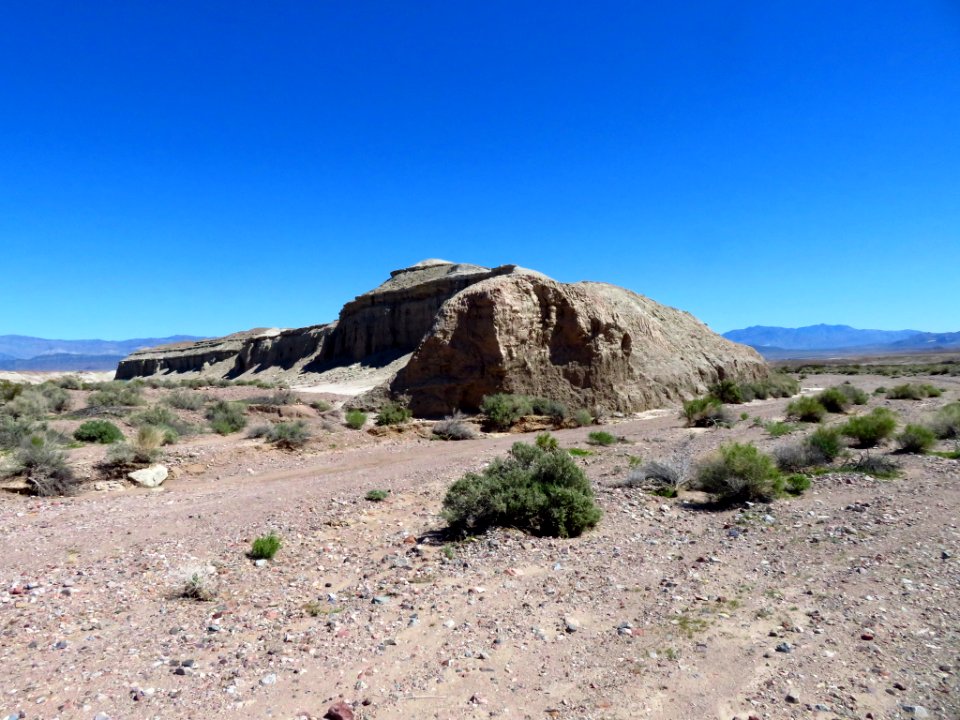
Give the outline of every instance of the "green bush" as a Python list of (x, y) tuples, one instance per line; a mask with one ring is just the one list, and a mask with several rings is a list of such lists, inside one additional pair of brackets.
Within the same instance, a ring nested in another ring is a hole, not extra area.
[(723, 379), (711, 385), (708, 390), (709, 396), (716, 398), (720, 403), (727, 404), (739, 404), (744, 402), (741, 389), (739, 385), (733, 381), (728, 379)]
[(291, 450), (301, 448), (311, 439), (311, 434), (303, 419), (291, 422), (281, 422), (270, 426), (265, 436), (266, 441), (276, 445), (281, 448)]
[(41, 435), (34, 435), (24, 441), (14, 455), (10, 474), (24, 476), (31, 491), (35, 494), (43, 497), (72, 495), (77, 491), (79, 482), (68, 465), (66, 456), (62, 449)]
[(83, 384), (79, 377), (75, 375), (66, 375), (52, 381), (59, 387), (68, 390), (80, 390), (83, 388)]
[(791, 495), (798, 496), (810, 488), (811, 484), (811, 480), (808, 476), (801, 474), (793, 474), (785, 478), (784, 483), (784, 488), (787, 493)]
[(592, 489), (584, 473), (566, 453), (554, 450), (548, 451), (522, 443), (515, 443), (506, 458), (496, 459), (480, 473), (469, 473), (449, 487), (443, 502), (443, 515), (453, 530), (460, 532), (482, 532), (492, 527), (513, 527), (539, 535), (559, 537), (576, 537), (598, 522), (602, 513), (595, 503)]
[(87, 405), (92, 408), (113, 407), (129, 407), (143, 404), (142, 392), (139, 385), (129, 383), (121, 381), (113, 381), (99, 384), (97, 389), (88, 396)]
[(173, 444), (183, 435), (192, 434), (195, 430), (193, 426), (183, 420), (169, 408), (163, 405), (155, 405), (130, 416), (129, 421), (132, 425), (139, 427), (147, 425), (155, 427), (163, 433), (164, 444)]
[(43, 426), (38, 427), (33, 418), (23, 417), (13, 417), (12, 415), (0, 414), (0, 450), (10, 450), (17, 447), (37, 429), (42, 429)]
[(15, 383), (8, 380), (0, 380), (0, 403), (5, 403), (11, 401), (16, 397), (24, 390), (25, 386), (20, 383)]
[(617, 443), (617, 437), (608, 432), (604, 431), (590, 432), (587, 439), (587, 443), (591, 445), (609, 446)]
[(155, 426), (145, 425), (139, 428), (136, 436), (132, 442), (120, 442), (112, 444), (107, 453), (105, 463), (108, 467), (119, 469), (135, 466), (152, 464), (158, 460), (161, 454), (161, 447), (165, 441), (164, 432)]
[(833, 461), (843, 452), (844, 448), (841, 439), (841, 433), (839, 429), (834, 427), (821, 427), (805, 439), (805, 442), (820, 458), (817, 464), (820, 464)]
[(559, 444), (557, 440), (551, 433), (547, 432), (539, 434), (536, 438), (536, 446), (542, 450), (547, 451), (558, 450)]
[(561, 402), (541, 397), (531, 397), (529, 399), (532, 412), (537, 415), (547, 416), (556, 422), (562, 422), (569, 414), (567, 406)]
[(859, 448), (873, 447), (893, 434), (896, 427), (896, 419), (893, 413), (885, 408), (876, 408), (869, 413), (852, 418), (845, 423), (840, 429), (841, 434), (855, 441)]
[(828, 412), (816, 397), (810, 396), (804, 396), (792, 401), (787, 405), (787, 417), (804, 422), (821, 422)]
[(14, 418), (31, 419), (35, 420), (44, 417), (50, 410), (49, 403), (39, 389), (30, 387), (16, 395), (15, 397), (0, 408), (3, 414)]
[(890, 458), (880, 455), (872, 455), (867, 453), (863, 453), (858, 457), (847, 463), (843, 467), (845, 470), (867, 474), (880, 479), (889, 479), (897, 477), (900, 472), (900, 466)]
[(593, 415), (585, 409), (579, 409), (573, 413), (572, 418), (577, 427), (582, 427), (592, 425), (594, 421)]
[(250, 558), (255, 560), (262, 559), (269, 560), (273, 559), (283, 544), (280, 539), (275, 533), (271, 533), (256, 538), (252, 543), (251, 549), (248, 554)]
[(208, 399), (205, 395), (185, 390), (176, 390), (164, 398), (163, 402), (172, 407), (178, 409), (195, 411), (201, 409), (206, 403)]
[(381, 502), (387, 499), (389, 495), (389, 491), (385, 490), (378, 489), (374, 489), (367, 492), (365, 499), (372, 502)]
[(851, 403), (849, 397), (839, 387), (833, 387), (820, 392), (816, 397), (819, 402), (828, 412), (837, 413), (844, 413)]
[(937, 437), (943, 439), (956, 438), (960, 437), (960, 402), (954, 402), (946, 405), (940, 408), (931, 420), (931, 428)]
[(399, 403), (393, 402), (387, 402), (380, 410), (377, 415), (376, 424), (380, 426), (398, 425), (403, 423), (412, 417), (412, 412), (405, 406)]
[(492, 395), (485, 396), (482, 400), (480, 408), (493, 427), (499, 430), (507, 430), (511, 427), (522, 417), (533, 413), (532, 405), (529, 398), (521, 395), (499, 393)]
[(234, 433), (244, 428), (247, 424), (246, 409), (244, 403), (219, 400), (209, 406), (206, 413), (206, 417), (215, 432), (222, 435)]
[(866, 392), (854, 386), (848, 382), (845, 382), (835, 388), (841, 392), (847, 397), (849, 404), (858, 405), (863, 405), (867, 404), (869, 397)]
[(721, 446), (718, 453), (699, 464), (691, 487), (711, 494), (716, 502), (722, 504), (745, 501), (768, 501), (774, 498), (778, 491), (777, 483), (780, 476), (773, 458), (761, 452), (752, 444), (731, 443)]
[(745, 403), (755, 399), (782, 398), (791, 397), (799, 392), (800, 386), (797, 380), (783, 373), (777, 372), (762, 380), (743, 383), (739, 385), (740, 396)]
[(917, 384), (909, 383), (896, 386), (887, 391), (887, 399), (902, 399), (919, 400), (930, 397), (939, 397), (942, 393), (940, 389), (928, 384)]
[(82, 442), (86, 442), (104, 444), (110, 444), (122, 440), (124, 436), (118, 427), (112, 423), (106, 420), (91, 420), (83, 423), (77, 428), (73, 434), (74, 439)]
[(797, 425), (779, 421), (763, 423), (762, 427), (770, 434), (770, 436), (775, 438), (790, 434), (798, 429)]
[(345, 421), (348, 427), (355, 430), (361, 429), (366, 423), (368, 418), (367, 414), (359, 410), (354, 409), (346, 412), (345, 417)]
[(716, 397), (706, 396), (683, 402), (682, 416), (686, 421), (688, 427), (715, 427), (729, 424), (729, 420), (720, 401)]
[(917, 424), (908, 424), (896, 437), (897, 442), (902, 452), (921, 454), (928, 452), (936, 442), (936, 436), (932, 429), (925, 426)]
[(310, 403), (310, 406), (316, 410), (321, 413), (330, 411), (332, 409), (332, 405), (327, 401), (322, 399), (318, 399)]

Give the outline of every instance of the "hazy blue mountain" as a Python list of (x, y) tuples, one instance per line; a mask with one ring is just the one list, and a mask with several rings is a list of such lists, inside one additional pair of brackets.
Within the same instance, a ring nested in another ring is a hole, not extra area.
[(198, 340), (203, 338), (191, 336), (180, 335), (163, 338), (142, 338), (112, 341), (96, 339), (86, 340), (59, 340), (17, 335), (0, 335), (0, 360), (5, 356), (24, 359), (45, 355), (59, 354), (63, 355), (112, 356), (124, 357), (139, 349), (177, 342)]
[(899, 350), (949, 350), (960, 349), (960, 332), (944, 333), (928, 333), (924, 332), (896, 342), (891, 343), (889, 347)]
[(25, 358), (0, 357), (0, 370), (5, 371), (100, 371), (115, 370), (123, 355), (91, 355), (58, 353), (37, 356), (32, 358)]
[(790, 328), (763, 326), (756, 326), (730, 331), (723, 335), (728, 339), (760, 349), (768, 347), (780, 350), (831, 350), (845, 348), (886, 345), (905, 340), (924, 333), (917, 330), (898, 330), (894, 331), (859, 329), (844, 325), (832, 325), (820, 324), (798, 328)]

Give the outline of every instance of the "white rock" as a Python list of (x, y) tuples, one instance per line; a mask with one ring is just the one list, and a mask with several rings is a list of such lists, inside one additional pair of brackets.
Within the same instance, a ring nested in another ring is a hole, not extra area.
[(128, 473), (128, 478), (142, 487), (153, 488), (160, 486), (166, 479), (168, 475), (168, 470), (166, 466), (158, 464), (142, 469)]

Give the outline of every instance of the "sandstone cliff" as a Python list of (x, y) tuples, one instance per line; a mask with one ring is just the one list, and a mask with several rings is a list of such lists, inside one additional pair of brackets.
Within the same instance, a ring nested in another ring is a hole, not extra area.
[(536, 394), (565, 402), (570, 406), (625, 411), (641, 410), (692, 397), (720, 378), (755, 379), (766, 374), (767, 366), (755, 351), (722, 338), (687, 313), (664, 306), (620, 287), (594, 282), (562, 284), (536, 272), (509, 265), (491, 269), (430, 259), (392, 274), (384, 284), (346, 304), (335, 323), (290, 330), (258, 330), (205, 341), (154, 348), (135, 353), (119, 364), (117, 377), (123, 379), (158, 374), (202, 374), (228, 378), (264, 376), (300, 385), (348, 386), (357, 392), (373, 389), (370, 400), (391, 395), (408, 397), (415, 414), (429, 416), (476, 408), (484, 395), (496, 392)]

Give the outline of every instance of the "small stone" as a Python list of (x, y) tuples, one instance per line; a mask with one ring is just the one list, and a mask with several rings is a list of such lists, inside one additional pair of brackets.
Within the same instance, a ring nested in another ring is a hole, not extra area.
[(262, 558), (260, 559), (255, 560), (254, 565), (259, 568), (265, 567), (268, 565), (268, 561)]
[(918, 705), (911, 705), (905, 704), (901, 706), (904, 711), (916, 718), (929, 718), (930, 716), (929, 712), (925, 707)]
[(168, 469), (163, 465), (157, 464), (146, 468), (128, 473), (128, 478), (140, 486), (148, 488), (155, 488), (160, 486), (166, 479), (168, 475)]
[(271, 673), (260, 679), (260, 685), (265, 686), (276, 684), (277, 680), (276, 674)]
[(380, 605), (385, 605), (390, 602), (390, 598), (387, 596), (376, 596), (372, 599), (373, 604)]
[(790, 653), (793, 651), (793, 647), (789, 642), (785, 642), (778, 644), (775, 648), (777, 652), (784, 653)]
[(575, 618), (569, 616), (564, 619), (565, 630), (569, 633), (575, 633), (580, 629), (581, 625), (579, 621)]
[(786, 702), (793, 704), (798, 704), (800, 701), (799, 697), (795, 694), (791, 692), (786, 695)]
[(865, 632), (861, 634), (861, 640), (867, 641), (871, 641), (874, 640), (875, 635), (871, 632)]

